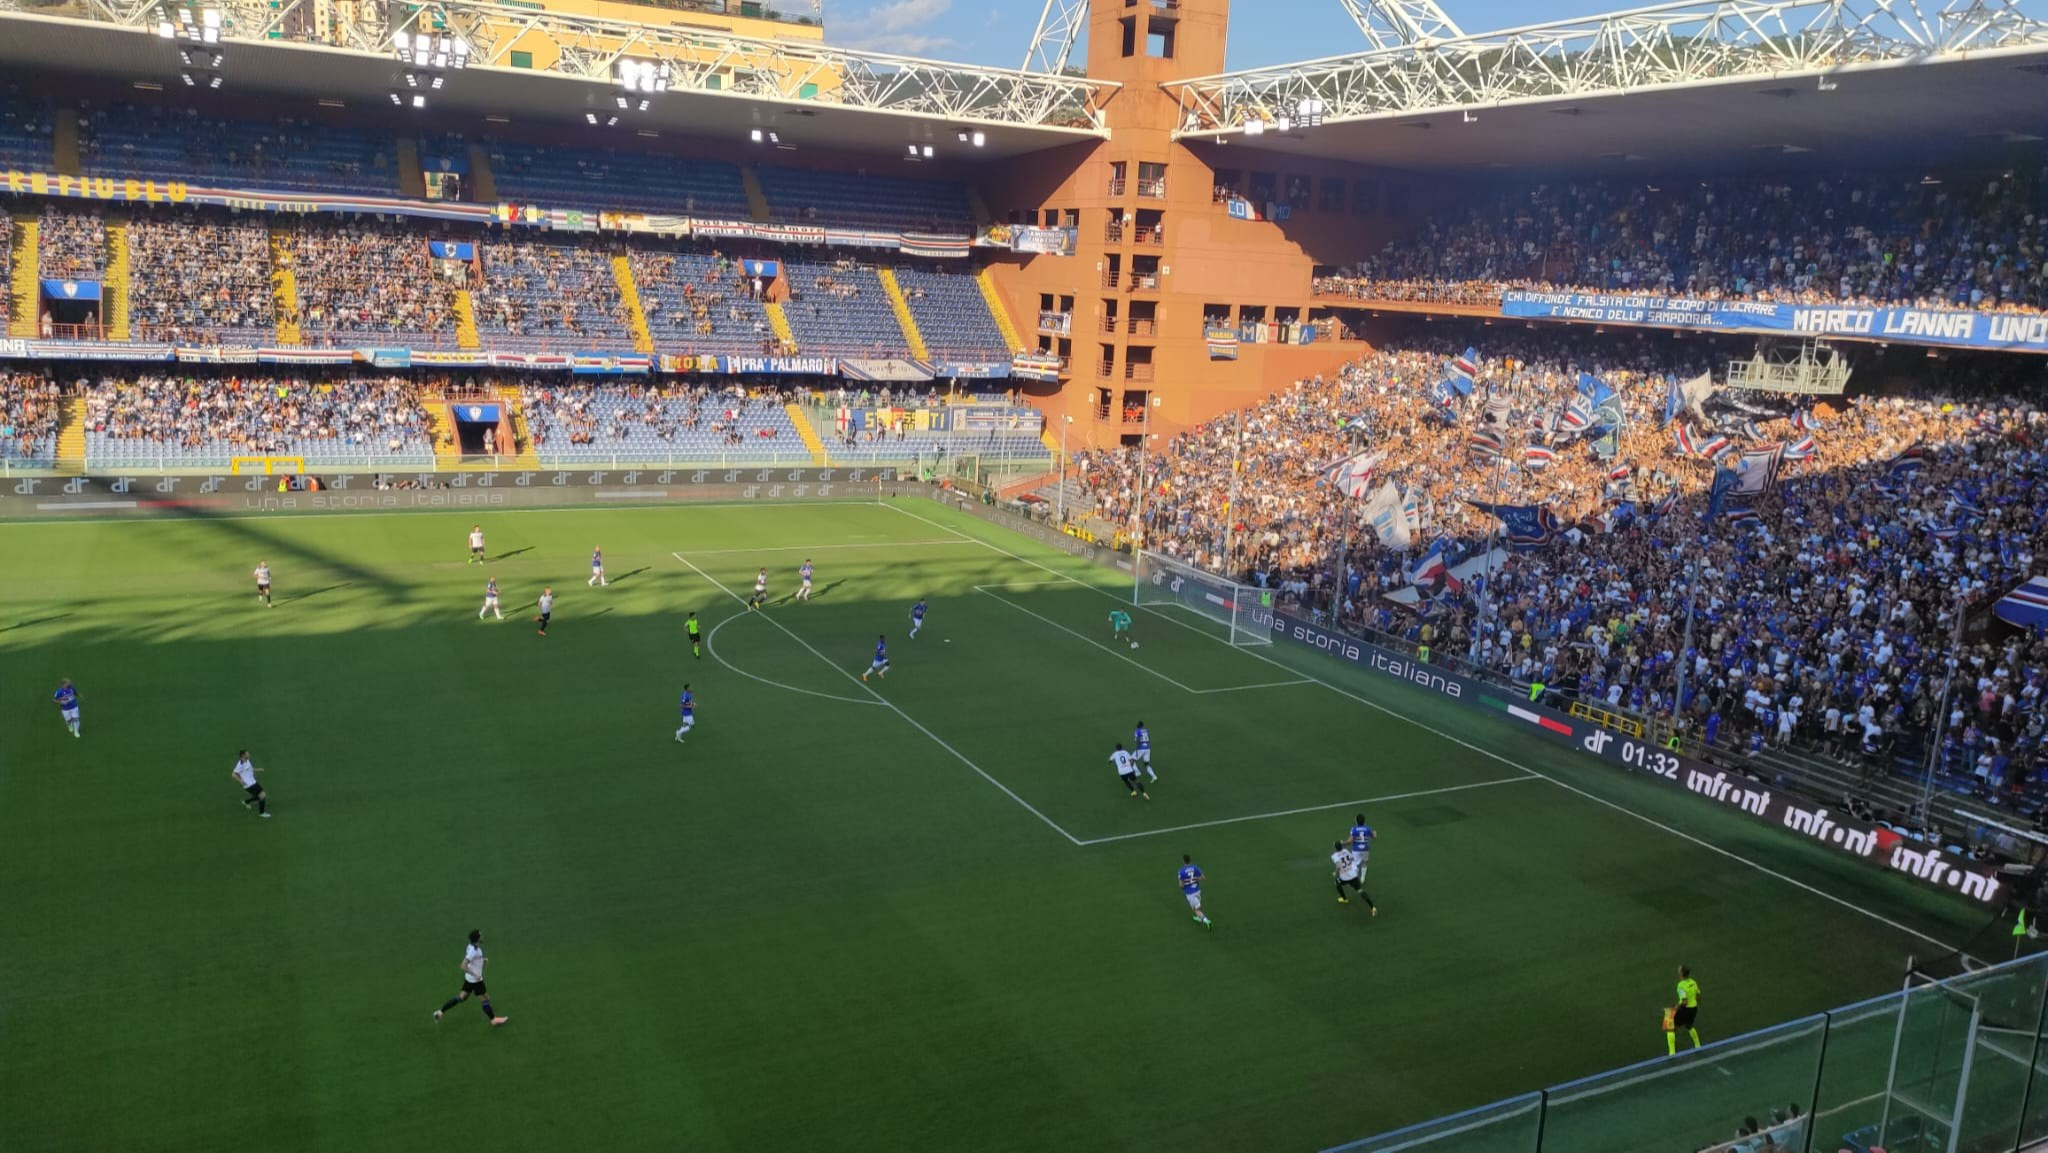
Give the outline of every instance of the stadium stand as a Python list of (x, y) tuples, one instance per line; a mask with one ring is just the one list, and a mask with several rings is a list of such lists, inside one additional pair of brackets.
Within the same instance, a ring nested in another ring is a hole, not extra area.
[(2032, 311), (2048, 305), (2048, 219), (2028, 181), (2003, 176), (1945, 182), (1916, 171), (1911, 174), (1728, 178), (1704, 182), (1673, 180), (1660, 188), (1638, 182), (1576, 181), (1512, 186), (1482, 197), (1460, 211), (1432, 217), (1425, 227), (1387, 247), (1348, 276), (1319, 280), (1319, 291), (1371, 299), (1490, 304), (1509, 288), (1565, 288), (1794, 302), (1848, 302)]
[(131, 291), (134, 324), (139, 339), (187, 344), (203, 338), (229, 343), (271, 342), (276, 323), (268, 226), (259, 218), (237, 217), (212, 218), (183, 213), (157, 213), (136, 218), (127, 229), (133, 264)]
[(783, 272), (790, 299), (783, 306), (800, 350), (807, 355), (838, 355), (856, 357), (907, 357), (902, 329), (872, 268), (849, 257), (829, 262), (784, 260)]
[[(920, 396), (913, 388), (892, 389), (886, 386), (872, 392), (841, 387), (820, 396), (809, 414), (834, 462), (884, 462), (911, 459), (941, 461), (948, 457), (974, 456), (990, 462), (1051, 462), (1051, 456), (1040, 437), (1045, 421), (1039, 410), (998, 397), (942, 396), (934, 387)], [(939, 419), (920, 421), (919, 410), (927, 410)]]
[(104, 220), (96, 212), (80, 211), (50, 203), (43, 208), (39, 224), (39, 265), (44, 278), (61, 279), (97, 280), (104, 274), (107, 260), (107, 240)]
[(740, 455), (751, 461), (771, 460), (809, 463), (810, 455), (786, 411), (786, 396), (771, 387), (751, 388), (736, 379), (725, 383), (582, 387), (527, 384), (521, 391), (534, 453), (546, 465), (620, 460), (649, 462), (666, 460), (710, 462)]
[(0, 462), (13, 466), (48, 466), (53, 460), (62, 407), (60, 385), (40, 372), (9, 371), (0, 373)]
[(956, 273), (937, 266), (926, 269), (899, 267), (894, 270), (912, 315), (934, 359), (985, 360), (1009, 360), (1009, 350), (970, 269)]
[(726, 355), (757, 354), (774, 349), (775, 339), (752, 278), (744, 277), (734, 262), (717, 253), (678, 251), (635, 251), (630, 254), (646, 320), (657, 349)]
[(276, 455), (302, 457), (308, 469), (324, 466), (359, 466), (373, 459), (388, 468), (427, 468), (434, 462), (429, 424), (415, 381), (397, 377), (360, 378), (185, 373), (108, 376), (86, 386), (86, 457), (90, 467), (222, 468), (239, 456)]
[(12, 309), (14, 225), (12, 216), (0, 210), (0, 333), (7, 331), (6, 325)]
[(438, 276), (425, 233), (399, 225), (377, 223), (366, 219), (300, 222), (284, 237), (284, 254), (296, 276), (303, 330), (308, 343), (340, 342), (353, 337), (405, 338), (428, 346), (453, 345), (455, 323), (451, 282)]
[(0, 96), (0, 170), (16, 170), (28, 172), (48, 172), (53, 168), (52, 149), (53, 115), (47, 104), (22, 96), (18, 89), (10, 85)]
[(857, 173), (817, 171), (780, 167), (761, 167), (757, 172), (773, 218), (781, 222), (958, 234), (972, 232), (973, 220), (964, 188), (956, 182), (930, 181)]
[(750, 213), (739, 168), (729, 163), (666, 155), (534, 145), (494, 139), (485, 142), (499, 198), (570, 206), (712, 216), (733, 220), (748, 220)]
[(490, 344), (511, 348), (546, 348), (556, 351), (632, 349), (632, 328), (609, 257), (593, 246), (573, 247), (516, 240), (482, 244), (483, 282), (475, 294), (476, 323)]
[(94, 110), (81, 124), (81, 161), (87, 175), (182, 180), (197, 184), (310, 193), (398, 196), (395, 139), (365, 130), (289, 119), (270, 121), (210, 118), (194, 110), (118, 104)]

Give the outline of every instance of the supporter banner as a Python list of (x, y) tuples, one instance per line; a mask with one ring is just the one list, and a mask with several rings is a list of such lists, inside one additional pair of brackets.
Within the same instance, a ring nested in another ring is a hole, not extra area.
[(224, 207), (248, 211), (303, 214), (324, 213), (370, 213), (486, 223), (494, 218), (494, 206), (356, 196), (339, 197), (259, 190), (222, 189), (191, 185), (185, 182), (63, 176), (15, 170), (0, 171), (0, 193), (57, 197), (120, 203), (182, 204)]
[(403, 348), (374, 348), (359, 350), (356, 359), (381, 368), (401, 368), (410, 367), (412, 363), (412, 350)]
[(968, 237), (906, 232), (899, 237), (898, 248), (903, 254), (927, 258), (963, 258), (969, 255), (972, 243)]
[(1025, 413), (1007, 406), (978, 405), (964, 405), (951, 408), (951, 425), (960, 430), (986, 432), (1010, 429), (1033, 432), (1042, 431), (1044, 424), (1043, 416), (1035, 412)]
[(1250, 201), (1236, 197), (1232, 197), (1226, 203), (1228, 218), (1242, 220), (1258, 220), (1262, 218), (1258, 209)]
[(79, 341), (59, 341), (0, 339), (0, 357), (13, 357), (29, 359), (102, 361), (168, 361), (173, 359), (174, 348), (167, 344), (120, 344)]
[(1514, 691), (1469, 678), (1281, 612), (1255, 606), (1249, 610), (1252, 623), (1269, 628), (1275, 637), (1332, 655), (1353, 665), (1461, 704), (1496, 711), (1528, 726), (1533, 733), (1629, 771), (1645, 773), (1669, 787), (1735, 810), (1761, 823), (1776, 826), (1840, 852), (1901, 872), (1936, 889), (1943, 889), (1987, 907), (2002, 907), (2003, 889), (1994, 866), (1950, 860), (1937, 846), (1907, 840), (1898, 834), (1776, 790), (1769, 785), (1596, 726), (1523, 699)]
[(749, 260), (743, 260), (740, 262), (743, 273), (749, 276), (758, 276), (764, 279), (772, 279), (779, 276), (779, 261)]
[(491, 353), (478, 351), (430, 351), (414, 350), (410, 353), (413, 367), (489, 367), (493, 362)]
[(1011, 365), (1001, 362), (978, 362), (944, 361), (932, 365), (934, 376), (952, 379), (1000, 379), (1010, 375)]
[(819, 357), (722, 356), (707, 355), (664, 356), (660, 358), (661, 371), (675, 373), (708, 373), (782, 375), (834, 375), (840, 366), (833, 358)]
[(1867, 338), (1906, 344), (2048, 353), (2048, 315), (2011, 314), (1895, 307), (1828, 307), (1745, 301), (1716, 301), (1670, 297), (1513, 291), (1502, 294), (1501, 313), (1504, 317), (1808, 335)]
[(1993, 612), (1998, 618), (2016, 626), (2032, 630), (2038, 630), (2048, 626), (2048, 578), (2033, 577), (2000, 598), (1993, 606)]
[(475, 259), (475, 245), (469, 242), (429, 241), (430, 254), (435, 258), (468, 262)]
[(1209, 359), (1214, 360), (1235, 360), (1238, 356), (1238, 336), (1235, 330), (1227, 326), (1211, 326), (1204, 329)]
[(177, 361), (187, 363), (222, 364), (253, 364), (258, 362), (258, 349), (251, 347), (234, 348), (226, 347), (206, 348), (180, 347), (173, 351)]
[(843, 360), (839, 362), (840, 373), (850, 380), (884, 382), (921, 382), (933, 379), (932, 370), (927, 366), (914, 361), (885, 359), (881, 360)]
[(1012, 230), (1011, 245), (1013, 251), (1030, 254), (1047, 254), (1069, 256), (1075, 252), (1077, 238), (1077, 228), (1018, 227)]
[(610, 231), (619, 231), (669, 237), (686, 236), (691, 232), (691, 221), (687, 216), (631, 213), (599, 213), (599, 228)]
[(574, 354), (571, 360), (571, 372), (577, 375), (614, 375), (645, 374), (652, 370), (653, 358), (644, 355), (626, 356), (596, 352)]
[(496, 403), (450, 403), (449, 411), (456, 421), (463, 423), (473, 423), (495, 425), (501, 420), (501, 406)]
[(65, 301), (99, 301), (102, 297), (102, 285), (95, 281), (69, 280), (42, 280), (41, 287), (43, 296), (52, 300)]
[(350, 363), (359, 359), (357, 350), (341, 349), (265, 348), (258, 350), (257, 360), (261, 363), (305, 364), (335, 364)]
[[(1454, 579), (1461, 584), (1469, 583), (1477, 576), (1482, 576), (1487, 572), (1504, 569), (1512, 556), (1507, 549), (1497, 548), (1488, 553), (1475, 556), (1445, 570)], [(1385, 600), (1404, 605), (1413, 605), (1421, 599), (1421, 595), (1414, 586), (1398, 588), (1383, 595)]]
[(1012, 363), (1011, 374), (1015, 378), (1040, 382), (1058, 382), (1060, 367), (1058, 357), (1050, 354), (1026, 354), (1017, 354)]

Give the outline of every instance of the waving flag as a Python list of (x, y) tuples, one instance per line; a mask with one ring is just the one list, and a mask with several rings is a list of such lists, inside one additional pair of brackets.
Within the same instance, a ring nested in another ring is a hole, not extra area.
[(1468, 452), (1490, 458), (1499, 458), (1504, 450), (1504, 443), (1498, 435), (1484, 430), (1474, 430), (1467, 439)]
[(1401, 508), (1404, 522), (1411, 536), (1421, 531), (1422, 521), (1417, 491), (1413, 489), (1403, 489)]
[(1818, 431), (1820, 427), (1818, 419), (1814, 415), (1811, 410), (1802, 409), (1791, 418), (1794, 428), (1800, 431), (1809, 433)]
[(1673, 430), (1674, 448), (1678, 455), (1688, 457), (1698, 455), (1692, 432), (1689, 425), (1682, 421), (1676, 424)]
[(1478, 368), (1477, 364), (1478, 356), (1475, 348), (1468, 347), (1464, 353), (1450, 361), (1450, 378), (1460, 395), (1468, 395), (1471, 391)]
[(1702, 405), (1714, 392), (1711, 373), (1703, 373), (1681, 384), (1681, 394), (1685, 407), (1691, 410), (1699, 419), (1706, 420)]
[(1353, 500), (1362, 498), (1369, 489), (1378, 464), (1384, 459), (1385, 452), (1362, 451), (1325, 467), (1322, 471), (1324, 481)]
[(1593, 405), (1587, 396), (1580, 394), (1573, 399), (1557, 420), (1557, 426), (1560, 431), (1570, 433), (1577, 433), (1591, 426), (1593, 419)]
[(1814, 436), (1806, 435), (1785, 446), (1782, 455), (1785, 461), (1801, 461), (1813, 458), (1818, 450)]
[(1652, 514), (1657, 517), (1662, 518), (1675, 510), (1679, 499), (1679, 490), (1674, 486), (1665, 493), (1655, 504), (1652, 509)]
[(1707, 459), (1714, 459), (1732, 450), (1734, 444), (1727, 436), (1717, 434), (1702, 441), (1696, 442), (1695, 447), (1696, 454)]
[(1457, 591), (1459, 583), (1451, 572), (1446, 560), (1444, 541), (1437, 539), (1424, 554), (1408, 567), (1406, 574), (1407, 583), (1417, 588), (1423, 597), (1434, 597), (1445, 591)]
[(2011, 591), (1994, 603), (1992, 610), (2000, 619), (2017, 626), (2031, 630), (2037, 630), (2048, 626), (2048, 577), (2035, 576)]
[(1743, 422), (1741, 429), (1744, 436), (1752, 442), (1762, 443), (1767, 442), (1771, 439), (1762, 431), (1754, 420), (1750, 419)]
[(1578, 376), (1577, 385), (1579, 393), (1588, 399), (1592, 407), (1596, 408), (1606, 405), (1615, 398), (1616, 394), (1614, 390), (1596, 377), (1587, 373), (1582, 373)]
[(1884, 479), (1888, 484), (1896, 485), (1916, 475), (1925, 463), (1924, 447), (1916, 442), (1886, 463), (1884, 471)]
[(1555, 458), (1555, 453), (1553, 449), (1539, 445), (1532, 444), (1525, 447), (1523, 456), (1525, 466), (1533, 470), (1540, 470), (1548, 468)]
[(1735, 492), (1741, 495), (1750, 496), (1769, 494), (1775, 487), (1782, 448), (1775, 446), (1743, 452), (1733, 467), (1737, 477)]
[(1659, 422), (1660, 427), (1668, 424), (1675, 419), (1684, 407), (1684, 395), (1675, 374), (1666, 374), (1667, 395)]
[(1489, 397), (1483, 411), (1482, 422), (1487, 425), (1504, 428), (1509, 424), (1511, 417), (1511, 405), (1506, 397)]
[(1609, 470), (1608, 479), (1615, 482), (1627, 480), (1632, 473), (1632, 467), (1625, 463)]
[(1549, 509), (1540, 505), (1514, 506), (1468, 500), (1469, 505), (1500, 520), (1510, 545), (1516, 548), (1530, 548), (1545, 545), (1552, 541), (1559, 530), (1557, 518)]
[(1619, 425), (1608, 425), (1592, 443), (1591, 448), (1596, 458), (1602, 461), (1612, 460), (1619, 452)]
[(1405, 549), (1411, 546), (1412, 540), (1403, 510), (1401, 494), (1393, 481), (1387, 481), (1372, 493), (1365, 506), (1364, 513), (1382, 544), (1390, 548)]
[(1443, 419), (1455, 423), (1457, 418), (1454, 405), (1457, 398), (1461, 394), (1451, 379), (1444, 379), (1429, 387), (1427, 394), (1431, 403)]
[(1728, 504), (1728, 499), (1735, 491), (1739, 478), (1732, 469), (1717, 468), (1713, 477), (1705, 518), (1710, 524), (1719, 521), (1723, 516)]
[(1745, 506), (1727, 508), (1723, 514), (1723, 522), (1733, 527), (1754, 526), (1762, 526), (1762, 517), (1752, 508)]
[(1952, 493), (1951, 499), (1957, 514), (1966, 518), (1982, 520), (1985, 516), (1985, 510), (1959, 490)]

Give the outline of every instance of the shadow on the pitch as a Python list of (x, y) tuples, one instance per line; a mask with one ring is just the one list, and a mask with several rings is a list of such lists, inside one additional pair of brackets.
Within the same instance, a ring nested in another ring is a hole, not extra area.
[(75, 616), (75, 612), (66, 612), (17, 622), (0, 628), (0, 633), (7, 632), (62, 620)]
[(617, 584), (648, 571), (652, 566), (643, 566), (614, 577), (607, 578), (607, 584)]
[(495, 561), (501, 561), (510, 559), (529, 552), (533, 551), (533, 546), (528, 546), (501, 553), (488, 559)]
[(351, 586), (353, 582), (341, 582), (284, 598), (277, 603), (289, 604), (319, 596), (329, 592), (340, 590)]
[(837, 579), (824, 585), (815, 587), (810, 599), (814, 600), (830, 594), (835, 589), (845, 582)]
[(614, 607), (608, 606), (590, 614), (584, 619), (593, 619), (607, 615), (614, 611)]

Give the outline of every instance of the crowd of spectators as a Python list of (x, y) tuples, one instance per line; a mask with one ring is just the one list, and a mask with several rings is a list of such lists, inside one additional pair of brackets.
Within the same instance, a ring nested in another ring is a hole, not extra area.
[(227, 447), (248, 455), (289, 453), (311, 442), (327, 442), (376, 453), (430, 448), (429, 421), (415, 380), (399, 377), (166, 372), (103, 378), (85, 388), (87, 431), (111, 438), (187, 448)]
[(1621, 181), (1573, 181), (1511, 186), (1439, 216), (1343, 275), (1318, 278), (1318, 291), (1374, 299), (1469, 304), (1493, 304), (1504, 290), (1522, 288), (1647, 293), (1791, 303), (1849, 303), (2032, 312), (2048, 306), (2048, 217), (2031, 182), (2007, 174), (1940, 181), (1915, 173), (1890, 176), (1743, 177), (1653, 185)]
[(682, 441), (702, 442), (700, 432), (707, 433), (719, 443), (734, 446), (777, 436), (782, 429), (781, 411), (788, 398), (782, 390), (768, 386), (749, 387), (744, 381), (734, 379), (715, 384), (707, 382), (566, 388), (532, 383), (522, 388), (522, 405), (534, 451), (571, 446), (645, 446), (648, 439), (674, 445)]
[(13, 246), (13, 220), (9, 214), (0, 211), (0, 331), (4, 331), (7, 320), (11, 313), (13, 301), (12, 262)]
[[(1756, 524), (1701, 527), (1713, 467), (1677, 453), (1671, 428), (1660, 427), (1669, 373), (1688, 373), (1683, 342), (1630, 339), (1600, 361), (1568, 359), (1542, 334), (1488, 359), (1456, 425), (1437, 416), (1426, 386), (1445, 375), (1445, 349), (1378, 352), (1331, 380), (1313, 379), (1166, 442), (1158, 453), (1082, 453), (1080, 477), (1111, 526), (1170, 556), (1339, 610), (1346, 625), (1430, 647), (1433, 653), (1674, 724), (1711, 747), (1752, 751), (1787, 742), (1875, 770), (1932, 736), (1957, 781), (1996, 801), (2040, 800), (2043, 711), (2036, 707), (2048, 669), (2048, 637), (1955, 642), (1958, 612), (1976, 612), (2028, 577), (2048, 538), (2048, 413), (2028, 400), (1971, 391), (1863, 396), (1804, 409), (1713, 399), (1703, 415), (1746, 448), (1746, 429), (1780, 444), (1806, 436), (1790, 417), (1813, 423), (1814, 456), (1784, 465), (1774, 492), (1755, 503)], [(1408, 587), (1407, 564), (1441, 538), (1454, 562), (1498, 546), (1497, 520), (1468, 501), (1546, 506), (1563, 526), (1551, 545), (1510, 554), (1494, 569), (1410, 608), (1385, 597)], [(1373, 484), (1390, 479), (1417, 500), (1420, 528), (1406, 551), (1382, 545), (1354, 502), (1321, 480), (1325, 465), (1365, 449), (1384, 451)], [(1539, 431), (1575, 394), (1579, 371), (1591, 371), (1616, 391), (1626, 419), (1613, 460), (1597, 460), (1586, 443)], [(1503, 458), (1467, 451), (1488, 397), (1509, 401)], [(1915, 473), (1888, 476), (1888, 463), (1915, 448), (1926, 462)], [(1555, 463), (1528, 468), (1526, 444), (1553, 445)], [(1953, 708), (1937, 715), (1951, 654), (1955, 656)], [(1688, 413), (1680, 421), (1707, 436), (1708, 421)], [(1692, 642), (1683, 639), (1689, 600), (1696, 607)]]
[(281, 258), (295, 278), (300, 316), (285, 318), (301, 324), (307, 344), (348, 336), (421, 337), (434, 344), (452, 338), (454, 326), (453, 294), (461, 280), (449, 278), (447, 262), (433, 259), (427, 237), (418, 228), (359, 219), (336, 222), (303, 221), (284, 235)]
[(140, 216), (127, 228), (132, 261), (132, 322), (140, 339), (184, 344), (206, 336), (245, 341), (253, 337), (267, 338), (274, 333), (276, 295), (272, 281), (269, 228), (259, 219), (167, 215)]
[(104, 220), (98, 213), (74, 210), (51, 205), (43, 208), (38, 225), (38, 261), (45, 278), (75, 280), (99, 280), (105, 272), (107, 257), (107, 238)]
[(481, 245), (484, 276), (475, 296), (475, 319), (481, 331), (546, 342), (560, 342), (560, 348), (596, 341), (616, 343), (633, 335), (630, 312), (623, 300), (609, 256), (593, 247), (571, 247), (522, 241), (495, 241)]
[(59, 384), (39, 372), (11, 372), (0, 372), (0, 461), (47, 461), (52, 455), (60, 421), (62, 404)]

